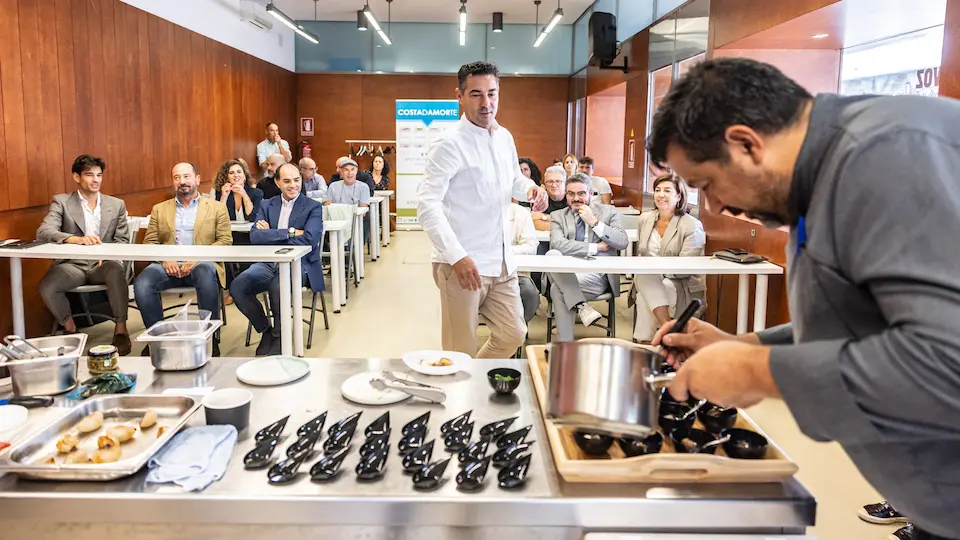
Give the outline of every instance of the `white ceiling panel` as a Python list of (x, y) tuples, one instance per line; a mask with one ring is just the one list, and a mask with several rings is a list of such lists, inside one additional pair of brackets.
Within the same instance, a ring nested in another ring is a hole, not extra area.
[[(356, 21), (356, 11), (364, 7), (366, 0), (274, 0), (274, 4), (283, 12), (296, 20), (313, 20), (316, 6), (316, 20)], [(460, 0), (393, 0), (391, 9), (392, 21), (397, 22), (457, 23)], [(534, 23), (536, 12), (533, 0), (467, 0), (468, 23), (491, 23), (493, 12), (504, 12), (504, 24)], [(564, 11), (563, 24), (571, 24), (592, 4), (594, 0), (560, 0), (559, 5)], [(544, 0), (540, 6), (540, 23), (545, 23), (558, 6), (558, 0)], [(388, 6), (386, 0), (370, 0), (370, 6), (379, 20), (387, 20)], [(265, 5), (269, 0), (257, 0)]]

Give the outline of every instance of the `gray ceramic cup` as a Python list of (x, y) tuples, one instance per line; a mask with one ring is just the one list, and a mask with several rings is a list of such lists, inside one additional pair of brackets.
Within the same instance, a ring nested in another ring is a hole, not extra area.
[(202, 402), (205, 410), (207, 425), (233, 425), (239, 432), (248, 427), (250, 420), (250, 410), (253, 394), (247, 390), (236, 388), (227, 388), (212, 392), (205, 397)]

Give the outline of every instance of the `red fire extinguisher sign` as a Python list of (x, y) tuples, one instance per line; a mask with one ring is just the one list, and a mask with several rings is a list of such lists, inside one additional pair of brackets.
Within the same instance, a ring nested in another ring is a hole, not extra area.
[(314, 136), (314, 117), (300, 117), (300, 136)]

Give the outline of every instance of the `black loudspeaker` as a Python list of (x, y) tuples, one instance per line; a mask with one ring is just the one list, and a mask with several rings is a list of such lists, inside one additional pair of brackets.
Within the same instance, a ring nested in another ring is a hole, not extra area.
[(589, 20), (589, 57), (593, 63), (603, 66), (610, 66), (617, 57), (617, 31), (616, 16), (610, 13), (602, 12), (593, 12)]

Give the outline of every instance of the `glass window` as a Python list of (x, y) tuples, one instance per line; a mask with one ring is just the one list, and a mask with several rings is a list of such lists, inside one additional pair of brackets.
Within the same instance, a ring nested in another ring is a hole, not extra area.
[(643, 30), (652, 24), (654, 20), (654, 0), (620, 0), (617, 15), (617, 40), (624, 41)]
[(468, 24), (466, 35), (466, 46), (459, 46), (459, 27), (454, 24), (430, 23), (393, 23), (391, 27), (392, 46), (385, 46), (375, 49), (374, 69), (378, 71), (402, 73), (412, 72), (425, 73), (456, 73), (463, 64), (486, 58), (486, 24)]
[(536, 29), (534, 24), (505, 24), (502, 32), (492, 32), (492, 25), (487, 25), (487, 59), (496, 63), (503, 73), (537, 74), (542, 75), (567, 75), (571, 73), (571, 55), (574, 30), (572, 25), (558, 25), (545, 39), (539, 48), (534, 48), (533, 44), (536, 38)]
[(578, 71), (587, 66), (589, 58), (589, 19), (593, 11), (592, 7), (586, 10), (573, 26), (573, 70)]
[(660, 19), (676, 9), (687, 0), (657, 0), (656, 5), (656, 10), (655, 19)]
[(939, 92), (939, 80), (944, 31), (941, 25), (901, 35), (879, 41), (845, 49), (842, 53), (840, 93), (846, 95), (876, 94), (887, 95), (903, 95), (907, 94), (931, 96), (937, 96)]
[(295, 47), (296, 71), (306, 73), (332, 71), (373, 71), (373, 43), (376, 33), (371, 31), (362, 32), (357, 30), (355, 22), (302, 21), (299, 23), (322, 39), (320, 45), (304, 44)]

